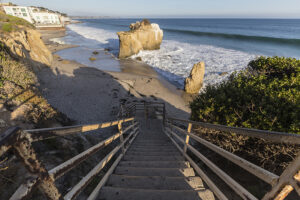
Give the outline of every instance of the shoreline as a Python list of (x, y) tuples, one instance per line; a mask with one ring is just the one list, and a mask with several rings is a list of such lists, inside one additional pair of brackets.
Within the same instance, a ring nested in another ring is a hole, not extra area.
[(104, 51), (99, 51), (99, 54), (105, 58), (101, 61), (105, 65), (109, 65), (113, 62), (120, 67), (120, 72), (108, 71), (102, 70), (84, 65), (74, 61), (63, 59), (55, 53), (59, 51), (76, 47), (76, 45), (72, 45), (58, 44), (49, 40), (53, 38), (63, 37), (67, 34), (65, 30), (39, 30), (46, 45), (53, 54), (53, 62), (51, 67), (40, 71), (38, 75), (41, 91), (50, 104), (65, 114), (77, 123), (90, 123), (115, 119), (118, 111), (120, 102), (125, 100), (129, 104), (138, 101), (154, 101), (165, 102), (167, 107), (168, 115), (175, 117), (175, 116), (188, 119), (190, 115), (190, 111), (188, 102), (193, 98), (181, 90), (158, 74), (152, 67), (144, 63), (129, 59), (123, 60), (118, 60), (109, 55)]

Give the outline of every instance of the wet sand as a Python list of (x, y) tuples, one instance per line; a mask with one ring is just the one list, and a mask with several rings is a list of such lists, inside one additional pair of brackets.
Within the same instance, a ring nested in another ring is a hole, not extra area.
[[(190, 111), (188, 104), (190, 97), (170, 83), (162, 78), (154, 69), (144, 63), (132, 60), (119, 60), (112, 57), (108, 52), (100, 51), (98, 56), (101, 57), (100, 69), (108, 69), (104, 71), (84, 65), (71, 60), (64, 60), (55, 53), (60, 50), (74, 47), (74, 45), (62, 45), (50, 41), (51, 38), (63, 37), (66, 32), (62, 30), (60, 31), (42, 30), (42, 38), (54, 55), (52, 67), (41, 70), (38, 75), (41, 91), (50, 104), (78, 123), (90, 123), (101, 122), (115, 119), (119, 109), (120, 101), (125, 101), (129, 104), (138, 101), (157, 101), (166, 103), (168, 115), (180, 118), (189, 118)], [(118, 68), (121, 70), (110, 70), (110, 68)]]

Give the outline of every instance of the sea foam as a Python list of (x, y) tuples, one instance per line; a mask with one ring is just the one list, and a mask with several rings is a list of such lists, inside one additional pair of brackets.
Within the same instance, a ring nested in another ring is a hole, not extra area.
[[(117, 50), (119, 47), (119, 43), (117, 34), (113, 32), (106, 30), (93, 27), (84, 26), (80, 24), (72, 24), (68, 26), (69, 30), (73, 31), (82, 36), (88, 39), (94, 40), (89, 42), (88, 41), (88, 45), (99, 45), (103, 47), (104, 48), (109, 48), (115, 50)], [(96, 44), (95, 42), (96, 40)]]
[(53, 38), (49, 40), (55, 43), (62, 44), (66, 44), (64, 40), (65, 39), (59, 38)]
[(176, 41), (166, 40), (162, 44), (160, 50), (150, 51), (142, 51), (136, 55), (132, 56), (132, 58), (141, 57), (144, 62), (154, 67), (159, 72), (166, 76), (171, 81), (177, 84), (179, 86), (183, 88), (184, 80), (189, 74), (194, 64), (204, 60), (206, 67), (205, 72), (204, 85), (211, 84), (215, 84), (220, 82), (227, 78), (232, 72), (244, 69), (250, 61), (256, 57), (256, 55), (234, 50), (228, 49), (207, 45), (193, 45)]
[[(150, 65), (170, 81), (174, 83), (179, 87), (183, 88), (184, 80), (189, 74), (194, 64), (204, 60), (206, 66), (204, 82), (204, 86), (208, 84), (215, 84), (219, 83), (228, 77), (232, 72), (244, 69), (251, 60), (258, 56), (257, 55), (235, 50), (208, 45), (195, 45), (188, 43), (170, 40), (164, 40), (159, 50), (149, 51), (142, 51), (136, 55), (132, 56), (132, 58), (141, 57), (144, 62)], [(73, 24), (68, 26), (69, 31), (72, 31), (76, 33), (73, 37), (77, 37), (77, 34), (87, 39), (85, 40), (80, 40), (81, 45), (88, 47), (96, 46), (98, 48), (110, 48), (115, 56), (118, 52), (119, 46), (118, 38), (115, 32), (110, 31), (98, 28), (85, 26), (81, 24)], [(71, 40), (75, 42), (74, 38)]]

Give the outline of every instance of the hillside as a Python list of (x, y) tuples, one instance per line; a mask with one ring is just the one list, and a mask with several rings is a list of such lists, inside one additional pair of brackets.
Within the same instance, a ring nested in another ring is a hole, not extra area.
[[(1, 14), (0, 29), (0, 135), (9, 127), (18, 126), (24, 129), (30, 129), (42, 127), (48, 127), (65, 125), (69, 125), (71, 122), (66, 116), (51, 106), (45, 98), (41, 94), (38, 88), (39, 83), (36, 72), (51, 65), (52, 55), (43, 42), (39, 33), (33, 29), (31, 25), (21, 19)], [(1, 158), (0, 173), (0, 199), (8, 199), (9, 197), (24, 180), (26, 171), (20, 161), (10, 152)], [(43, 141), (36, 146), (38, 152), (54, 151), (58, 153), (54, 155), (47, 155), (42, 158), (47, 165), (49, 161), (60, 163), (63, 161), (63, 157), (78, 151), (76, 150), (85, 143), (79, 139), (71, 142), (60, 139), (54, 139), (50, 141)], [(3, 30), (3, 27), (8, 27), (4, 24), (10, 24), (10, 31)], [(62, 155), (56, 155), (61, 152), (66, 152)]]
[(0, 80), (0, 98), (1, 120), (1, 128), (2, 130), (9, 126), (18, 125), (29, 127), (34, 127), (39, 126), (47, 121), (65, 121), (64, 116), (51, 107), (48, 103), (40, 94), (37, 88), (38, 81), (35, 72), (41, 68), (49, 66), (52, 60), (52, 55), (40, 38), (41, 37), (39, 33), (33, 29), (33, 25), (22, 19), (10, 16), (0, 13)]
[(16, 17), (8, 15), (0, 11), (0, 31), (6, 32), (10, 32), (23, 29), (26, 28), (34, 29), (34, 25), (33, 25), (27, 21), (21, 18)]

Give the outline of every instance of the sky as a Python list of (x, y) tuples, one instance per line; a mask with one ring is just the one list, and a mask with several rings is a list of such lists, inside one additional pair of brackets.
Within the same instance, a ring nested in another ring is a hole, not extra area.
[[(69, 14), (69, 15), (96, 16), (127, 17), (189, 17), (212, 18), (300, 18), (300, 0), (11, 0), (10, 2), (20, 5), (26, 5), (41, 6)], [(2, 0), (2, 2), (7, 2), (6, 0)]]

